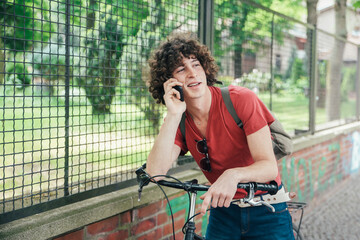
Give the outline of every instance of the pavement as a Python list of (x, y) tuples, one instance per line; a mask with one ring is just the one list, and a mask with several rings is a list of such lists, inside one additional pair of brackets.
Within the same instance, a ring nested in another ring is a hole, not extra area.
[(360, 240), (360, 174), (358, 173), (337, 184), (335, 184), (333, 189), (312, 202), (305, 208), (303, 220), (301, 227), (301, 231), (305, 240)]

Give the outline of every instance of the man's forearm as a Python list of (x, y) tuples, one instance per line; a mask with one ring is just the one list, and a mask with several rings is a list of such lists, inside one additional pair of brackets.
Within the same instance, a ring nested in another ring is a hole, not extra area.
[(263, 183), (268, 182), (274, 180), (277, 176), (278, 172), (277, 163), (272, 161), (264, 160), (262, 161), (258, 161), (246, 167), (236, 168), (229, 170), (234, 172), (233, 173), (234, 177), (237, 178), (237, 182), (258, 182)]
[(151, 176), (162, 174), (166, 174), (170, 168), (172, 164), (178, 156), (179, 152), (174, 150), (174, 143), (177, 130), (181, 119), (181, 114), (180, 116), (176, 115), (167, 115), (165, 121), (161, 127), (159, 134), (156, 139), (148, 157), (147, 162), (147, 171)]

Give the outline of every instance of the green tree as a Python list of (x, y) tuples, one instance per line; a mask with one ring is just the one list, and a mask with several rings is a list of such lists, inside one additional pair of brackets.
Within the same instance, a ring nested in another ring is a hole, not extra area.
[[(25, 86), (30, 83), (31, 79), (27, 76), (27, 66), (23, 61), (24, 55), (26, 51), (34, 47), (35, 42), (47, 42), (49, 39), (52, 25), (49, 20), (48, 11), (42, 11), (49, 8), (47, 1), (37, 0), (30, 1), (22, 0), (16, 0), (12, 1), (4, 0), (0, 2), (0, 48), (5, 47), (7, 54), (3, 51), (0, 52), (0, 61), (2, 63), (0, 72), (6, 72), (10, 81), (21, 84)], [(4, 58), (6, 54), (12, 57), (11, 62)], [(0, 82), (3, 82), (5, 76), (0, 74)], [(17, 55), (23, 55), (18, 58)], [(4, 66), (5, 63), (10, 66)], [(17, 60), (22, 58), (22, 61)]]
[(355, 9), (360, 9), (360, 0), (355, 0), (354, 2), (353, 0), (353, 5)]
[(341, 70), (343, 63), (343, 55), (346, 41), (342, 40), (347, 38), (346, 21), (346, 0), (336, 0), (335, 5), (335, 35), (340, 37), (343, 39), (335, 38), (334, 41), (333, 49), (332, 49), (330, 62), (328, 65), (329, 70), (328, 71), (327, 85), (326, 100), (326, 110), (328, 122), (329, 121), (340, 119), (341, 93)]
[[(81, 41), (79, 51), (80, 57), (76, 65), (78, 73), (77, 81), (80, 87), (84, 88), (88, 99), (92, 106), (93, 114), (105, 114), (110, 113), (110, 107), (116, 93), (116, 88), (121, 80), (120, 70), (122, 67), (120, 60), (124, 52), (124, 48), (128, 43), (130, 38), (136, 35), (139, 30), (140, 23), (148, 14), (147, 3), (140, 0), (136, 1), (99, 2), (91, 0), (87, 6), (88, 10), (85, 15), (86, 21), (86, 31), (83, 29), (78, 29)], [(74, 16), (74, 22), (81, 24), (82, 19)], [(81, 4), (87, 4), (87, 2), (82, 2)]]

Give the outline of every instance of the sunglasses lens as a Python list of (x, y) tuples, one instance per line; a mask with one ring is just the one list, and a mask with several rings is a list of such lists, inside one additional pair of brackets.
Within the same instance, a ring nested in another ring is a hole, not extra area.
[(200, 164), (201, 169), (205, 171), (210, 172), (211, 170), (210, 161), (208, 157), (204, 157), (206, 158), (201, 159)]
[(207, 144), (205, 139), (202, 140), (197, 142), (197, 149), (200, 153), (204, 154), (208, 153), (208, 151)]
[(211, 167), (210, 162), (208, 155), (208, 149), (206, 139), (202, 139), (204, 140), (197, 141), (197, 142), (196, 146), (199, 153), (204, 154), (205, 154), (205, 158), (201, 159), (200, 164), (200, 168), (204, 171), (210, 172), (211, 171)]

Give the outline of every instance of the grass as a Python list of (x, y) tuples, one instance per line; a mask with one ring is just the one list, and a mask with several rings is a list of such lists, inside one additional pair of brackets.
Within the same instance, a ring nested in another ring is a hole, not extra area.
[[(14, 93), (0, 98), (0, 115), (2, 119), (0, 123), (0, 197), (10, 198), (28, 191), (34, 192), (41, 191), (49, 191), (49, 189), (56, 188), (63, 178), (65, 173), (65, 135), (66, 131), (65, 120), (65, 107), (54, 97), (30, 97), (31, 93), (19, 94)], [(70, 184), (79, 184), (79, 182), (92, 181), (93, 178), (102, 179), (106, 176), (114, 175), (118, 172), (126, 172), (143, 162), (151, 148), (153, 140), (151, 123), (145, 119), (144, 115), (136, 106), (117, 103), (113, 104), (110, 114), (99, 117), (91, 115), (91, 105), (86, 103), (76, 104), (72, 103), (69, 110), (70, 114), (68, 131), (69, 137), (68, 159), (69, 163)]]
[[(282, 124), (286, 131), (293, 134), (295, 129), (304, 130), (309, 130), (309, 99), (305, 95), (297, 94), (293, 94), (288, 92), (284, 92), (280, 94), (273, 95), (272, 100), (272, 111)], [(349, 100), (341, 103), (341, 118), (345, 119), (348, 118), (355, 117), (356, 111), (356, 102), (354, 98)], [(325, 108), (316, 108), (316, 125), (326, 124), (327, 120)], [(269, 108), (270, 104), (270, 94), (259, 94), (259, 97)]]

